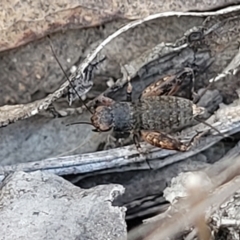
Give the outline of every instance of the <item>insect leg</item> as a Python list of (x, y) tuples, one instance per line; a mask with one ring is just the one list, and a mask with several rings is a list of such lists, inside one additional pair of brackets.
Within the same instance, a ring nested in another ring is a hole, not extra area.
[(181, 151), (182, 152), (188, 151), (203, 134), (204, 133), (197, 133), (187, 144), (183, 143), (170, 135), (166, 134), (167, 133), (152, 131), (148, 131), (142, 130), (141, 132), (141, 136), (143, 140), (149, 143), (154, 146), (164, 149)]
[(101, 103), (103, 105), (108, 106), (112, 105), (115, 101), (112, 99), (103, 95), (104, 94), (102, 94), (98, 96), (96, 100), (97, 101)]
[[(178, 74), (175, 75), (167, 76), (154, 83), (150, 84), (142, 93), (141, 98), (149, 96), (171, 95), (173, 95), (178, 92), (179, 88), (185, 83), (186, 79), (186, 78), (190, 76), (190, 79), (192, 86), (194, 82), (194, 74), (192, 69), (190, 68), (186, 68)], [(190, 91), (194, 92), (193, 89)]]
[(133, 140), (136, 147), (139, 152), (143, 152), (141, 150), (140, 142), (140, 139), (139, 134), (135, 133), (133, 133)]
[(117, 144), (117, 139), (115, 137), (110, 134), (107, 136), (105, 147), (104, 145), (104, 150), (112, 149), (116, 147), (117, 146), (116, 142)]
[(156, 82), (151, 84), (146, 88), (144, 90), (141, 95), (141, 99), (142, 98), (150, 96), (169, 95), (167, 94), (170, 90), (171, 92), (172, 84), (176, 79), (176, 75), (171, 75), (173, 76), (167, 76), (161, 79)]
[[(149, 152), (143, 152), (140, 145), (140, 133), (133, 133), (133, 140), (136, 147), (140, 154), (146, 154)], [(149, 169), (153, 169), (152, 168), (150, 164), (146, 158), (146, 162), (149, 167)]]
[(128, 79), (126, 80), (128, 80), (127, 91), (127, 100), (128, 102), (132, 102), (132, 86), (130, 77), (128, 75)]

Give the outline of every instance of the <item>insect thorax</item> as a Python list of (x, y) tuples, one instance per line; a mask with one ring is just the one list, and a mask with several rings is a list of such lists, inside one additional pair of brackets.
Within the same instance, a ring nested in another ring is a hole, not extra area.
[(132, 104), (127, 102), (119, 102), (112, 105), (113, 124), (114, 131), (123, 132), (128, 132), (133, 129), (133, 123), (134, 125), (133, 118)]

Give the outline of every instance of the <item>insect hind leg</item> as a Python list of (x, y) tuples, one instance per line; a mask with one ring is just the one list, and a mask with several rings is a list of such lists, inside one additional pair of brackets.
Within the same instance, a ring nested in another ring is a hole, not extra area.
[(173, 75), (166, 76), (156, 82), (151, 84), (146, 88), (144, 90), (142, 93), (141, 98), (143, 98), (149, 96), (159, 96), (164, 95), (171, 96), (175, 95), (184, 84), (186, 84), (188, 78), (190, 77), (190, 84), (192, 85), (191, 92), (193, 95), (194, 91), (194, 73), (192, 69), (190, 68), (184, 68), (180, 73)]
[(196, 142), (199, 138), (205, 134), (207, 133), (205, 132), (199, 132), (195, 135), (192, 138), (188, 143), (183, 143), (177, 139), (172, 136), (167, 134), (163, 132), (151, 131), (142, 130), (141, 132), (141, 136), (143, 140), (156, 147), (163, 148), (161, 149), (176, 150), (182, 152), (188, 151)]

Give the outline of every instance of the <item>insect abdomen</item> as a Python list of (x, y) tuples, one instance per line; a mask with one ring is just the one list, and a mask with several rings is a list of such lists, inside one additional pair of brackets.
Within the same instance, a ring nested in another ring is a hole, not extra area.
[(138, 102), (134, 104), (134, 115), (135, 125), (136, 130), (151, 130), (169, 132), (173, 132), (178, 130), (188, 125), (192, 122), (193, 118), (193, 105), (191, 101), (187, 99), (177, 97), (167, 96), (155, 96), (153, 97), (146, 97)]

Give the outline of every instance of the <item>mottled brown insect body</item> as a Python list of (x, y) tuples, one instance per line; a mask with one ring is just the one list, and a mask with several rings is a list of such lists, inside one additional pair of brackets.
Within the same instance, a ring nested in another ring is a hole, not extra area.
[(135, 143), (138, 149), (140, 149), (139, 138), (141, 138), (147, 142), (155, 146), (167, 149), (172, 149), (182, 151), (187, 151), (192, 146), (193, 142), (198, 137), (198, 133), (188, 144), (182, 143), (182, 142), (168, 134), (176, 132), (192, 124), (195, 118), (205, 113), (205, 109), (196, 105), (191, 101), (184, 98), (173, 96), (178, 90), (184, 81), (184, 78), (192, 74), (192, 70), (186, 69), (184, 71), (177, 75), (165, 77), (157, 82), (150, 85), (143, 91), (141, 96), (137, 101), (132, 102), (131, 97), (132, 87), (130, 83), (128, 83), (127, 94), (127, 102), (115, 102), (111, 99), (104, 97), (101, 99), (106, 105), (97, 107), (91, 119), (92, 125), (96, 127), (96, 131), (107, 131), (111, 129), (120, 132), (130, 132), (133, 134)]
[(110, 106), (100, 106), (96, 109), (95, 113), (92, 118), (93, 126), (99, 127), (102, 131), (106, 131), (112, 128), (116, 131), (124, 132), (128, 132), (133, 130), (137, 131), (144, 130), (148, 130), (163, 131), (167, 133), (178, 131), (183, 128), (189, 125), (193, 120), (196, 107), (190, 100), (182, 98), (171, 96), (155, 96), (153, 97), (149, 96), (132, 103), (130, 102), (119, 102), (115, 103)]

